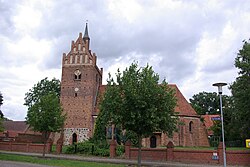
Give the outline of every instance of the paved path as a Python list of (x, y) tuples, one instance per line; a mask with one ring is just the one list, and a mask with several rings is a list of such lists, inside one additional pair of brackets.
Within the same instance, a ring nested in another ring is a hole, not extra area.
[[(110, 163), (117, 164), (121, 164), (132, 165), (137, 164), (137, 161), (135, 160), (120, 159), (114, 158), (108, 158), (92, 157), (88, 157), (77, 155), (59, 154), (61, 155), (53, 154), (46, 154), (45, 156), (49, 158), (65, 159), (72, 160), (84, 161), (93, 162)], [(150, 161), (142, 161), (142, 165), (156, 167), (218, 167), (221, 165), (217, 165), (199, 164), (186, 164), (175, 162), (168, 162)], [(0, 151), (0, 153), (11, 154), (24, 155), (40, 157), (43, 154), (39, 153), (32, 153), (16, 152), (4, 151)], [(234, 166), (226, 165), (229, 167), (233, 167)]]

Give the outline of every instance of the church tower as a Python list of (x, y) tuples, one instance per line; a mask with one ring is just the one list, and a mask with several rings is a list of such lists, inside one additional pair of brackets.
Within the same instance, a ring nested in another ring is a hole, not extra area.
[(63, 137), (64, 135), (64, 145), (71, 144), (75, 142), (81, 142), (93, 136), (95, 118), (97, 115), (96, 110), (96, 106), (99, 87), (102, 83), (102, 68), (100, 69), (97, 67), (96, 62), (97, 59), (96, 54), (91, 52), (90, 47), (90, 40), (88, 32), (88, 26), (86, 22), (85, 32), (83, 38), (81, 32), (76, 42), (72, 41), (71, 45), (71, 49), (68, 54), (63, 53), (62, 66), (61, 91), (61, 96), (60, 98), (63, 110), (67, 117), (64, 126)]

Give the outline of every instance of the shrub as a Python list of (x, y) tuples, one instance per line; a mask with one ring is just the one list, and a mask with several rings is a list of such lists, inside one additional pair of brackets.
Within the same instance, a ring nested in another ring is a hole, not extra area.
[(97, 146), (99, 148), (109, 149), (109, 145), (107, 141), (105, 140), (100, 140), (95, 142), (94, 141), (95, 146)]
[(67, 146), (65, 153), (71, 154), (75, 153), (75, 149), (76, 149), (76, 153), (91, 155), (102, 156), (109, 156), (109, 145), (106, 140), (98, 141), (88, 140), (90, 141), (86, 141), (78, 143), (77, 144), (76, 146), (74, 145)]
[(75, 146), (73, 145), (68, 145), (70, 146), (66, 146), (65, 154), (66, 153), (67, 154), (71, 154), (75, 153)]
[(92, 154), (94, 151), (94, 144), (89, 141), (85, 141), (85, 142), (78, 143), (77, 146), (77, 152), (83, 154)]
[(118, 145), (116, 148), (116, 154), (117, 156), (121, 156), (125, 153), (125, 149), (124, 145)]
[(102, 148), (98, 148), (94, 151), (94, 155), (99, 156), (104, 156), (108, 157), (110, 154), (110, 150), (108, 149)]

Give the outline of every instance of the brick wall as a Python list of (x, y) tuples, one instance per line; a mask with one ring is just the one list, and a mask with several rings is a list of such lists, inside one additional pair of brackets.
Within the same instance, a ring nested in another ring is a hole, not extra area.
[[(151, 160), (164, 161), (168, 160), (166, 159), (167, 157), (167, 149), (161, 148), (142, 148), (142, 160)], [(138, 151), (138, 149), (136, 148), (131, 148), (130, 151), (130, 159), (137, 159)]]
[(217, 160), (212, 160), (212, 157), (213, 153), (217, 153), (217, 150), (213, 151), (214, 150), (180, 150), (174, 149), (173, 153), (174, 155), (174, 161), (182, 162), (197, 163), (213, 164), (217, 164), (220, 162)]
[[(27, 152), (42, 153), (43, 151), (43, 146), (45, 145), (41, 144), (25, 143), (8, 142), (0, 142), (0, 150), (11, 151), (23, 152)], [(45, 152), (48, 153), (51, 151), (52, 143), (47, 143), (46, 146)]]
[[(187, 163), (208, 164), (223, 164), (223, 158), (222, 147), (217, 148), (219, 149), (211, 150), (202, 150), (180, 149), (174, 149), (173, 146), (172, 141), (171, 143), (167, 145), (171, 147), (163, 148), (142, 148), (142, 160), (168, 161), (181, 162)], [(227, 164), (230, 165), (243, 165), (248, 166), (250, 163), (250, 150), (245, 150), (247, 151), (226, 151), (227, 160)], [(125, 158), (128, 159), (137, 159), (138, 153), (138, 148), (131, 148), (131, 143), (127, 144), (126, 142), (125, 149)], [(213, 155), (217, 155), (219, 159), (212, 159)]]
[(232, 165), (236, 165), (240, 163), (242, 165), (244, 165), (249, 166), (250, 164), (250, 150), (248, 151), (226, 151), (226, 155), (227, 163)]

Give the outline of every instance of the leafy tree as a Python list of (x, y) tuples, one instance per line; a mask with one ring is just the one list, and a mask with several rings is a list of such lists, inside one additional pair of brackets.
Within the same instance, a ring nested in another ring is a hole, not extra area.
[[(4, 131), (3, 122), (4, 115), (3, 114), (1, 110), (0, 111), (0, 132)], [(1, 91), (0, 94), (0, 108), (3, 103), (3, 97)]]
[(65, 115), (62, 115), (62, 110), (59, 99), (60, 91), (60, 81), (54, 78), (51, 81), (46, 78), (44, 79), (43, 79), (32, 87), (25, 95), (25, 101), (24, 105), (28, 106), (28, 110), (26, 120), (29, 125), (36, 131), (38, 131), (42, 133), (44, 137), (44, 148), (43, 157), (45, 154), (45, 145), (50, 133), (51, 132), (55, 132), (60, 131), (65, 119)]
[(95, 142), (99, 142), (99, 141), (101, 142), (105, 140), (106, 140), (106, 127), (108, 123), (108, 119), (107, 117), (109, 113), (105, 113), (105, 110), (104, 112), (100, 112), (97, 118), (95, 126), (94, 134), (92, 140)]
[(42, 96), (38, 102), (37, 102), (29, 108), (26, 119), (27, 123), (33, 128), (33, 130), (41, 132), (44, 136), (44, 143), (43, 156), (45, 156), (45, 150), (46, 142), (48, 139), (50, 132), (56, 132), (60, 131), (64, 123), (65, 117), (65, 115), (62, 115), (62, 109), (60, 104), (59, 99), (56, 94), (57, 93), (51, 92), (50, 94)]
[(160, 86), (158, 83), (159, 79), (159, 75), (154, 72), (152, 68), (147, 65), (146, 67), (138, 69), (138, 65), (136, 63), (132, 63), (131, 66), (121, 73), (118, 68), (118, 72), (116, 75), (116, 81), (109, 76), (107, 88), (105, 92), (103, 101), (101, 103), (101, 112), (110, 113), (107, 115), (107, 119), (116, 125), (123, 129), (128, 130), (134, 132), (137, 136), (139, 144), (138, 155), (138, 166), (141, 166), (141, 146), (142, 138), (151, 136), (155, 132), (162, 132), (167, 134), (171, 136), (174, 130), (176, 130), (177, 117), (175, 115), (174, 108), (176, 105), (176, 99), (174, 95), (174, 91), (169, 87), (164, 80)]
[(209, 92), (200, 92), (200, 93), (193, 95), (191, 99), (190, 100), (192, 106), (199, 115), (204, 115), (208, 112), (210, 114), (219, 114), (220, 112), (218, 110), (220, 105), (219, 102), (219, 98), (216, 92), (211, 93)]
[[(192, 99), (190, 99), (191, 104), (197, 113), (197, 114), (202, 115), (206, 114), (207, 111), (208, 113), (209, 114), (219, 114), (220, 116), (220, 108), (219, 97), (216, 92), (211, 93), (205, 92), (200, 92), (200, 93), (193, 95)], [(222, 95), (223, 106), (224, 120), (225, 139), (228, 141), (237, 140), (237, 139), (239, 135), (238, 131), (235, 125), (236, 123), (236, 117), (235, 110), (234, 101), (232, 96), (224, 95)], [(221, 136), (221, 122), (219, 121), (214, 121), (214, 125), (210, 128), (213, 132), (214, 136)]]
[[(110, 116), (110, 112), (105, 112), (109, 110), (104, 110), (98, 115), (95, 126), (94, 134), (92, 139), (95, 144), (104, 143), (106, 143), (107, 136), (105, 135), (107, 134), (106, 129), (109, 125), (110, 126), (109, 121)], [(124, 134), (121, 130), (121, 127), (116, 126), (116, 130), (115, 134), (114, 134), (118, 144), (126, 144), (124, 143), (128, 140), (130, 140), (133, 146), (138, 146), (138, 138), (137, 138), (135, 133), (131, 131), (129, 131), (127, 130)]]
[(0, 107), (3, 103), (3, 96), (1, 92), (0, 93)]
[(23, 104), (29, 107), (30, 107), (40, 100), (41, 97), (50, 93), (55, 93), (57, 96), (58, 98), (60, 95), (60, 81), (54, 78), (50, 81), (47, 77), (44, 79), (43, 79), (32, 87), (32, 89), (30, 89), (25, 95), (25, 99), (24, 97), (25, 103)]
[(250, 97), (250, 45), (249, 41), (243, 41), (244, 43), (242, 49), (240, 49), (235, 60), (235, 67), (239, 69), (238, 75), (239, 75), (236, 79), (230, 86), (234, 100), (236, 112), (236, 115), (235, 113), (237, 124), (234, 125), (237, 126), (243, 140), (250, 137), (250, 105), (249, 101)]
[(0, 117), (0, 132), (3, 132), (4, 130), (3, 122), (3, 118)]

